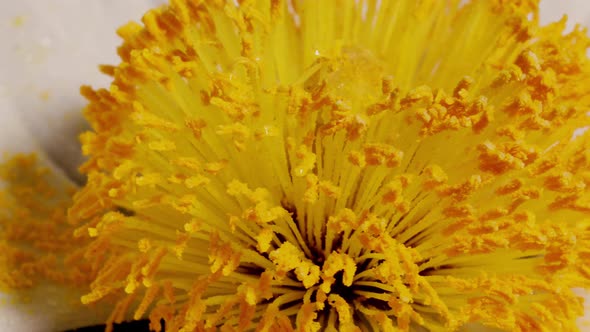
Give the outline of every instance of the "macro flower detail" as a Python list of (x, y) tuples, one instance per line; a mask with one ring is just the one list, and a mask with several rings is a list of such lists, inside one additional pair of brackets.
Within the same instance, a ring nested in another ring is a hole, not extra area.
[[(4, 291), (25, 290), (43, 280), (50, 280), (59, 284), (66, 283), (82, 288), (92, 280), (91, 268), (78, 262), (83, 261), (84, 248), (88, 237), (72, 238), (73, 225), (67, 224), (65, 214), (71, 203), (71, 198), (75, 188), (64, 185), (57, 176), (53, 175), (49, 169), (40, 166), (36, 156), (18, 156), (0, 165), (0, 178), (6, 183), (0, 196), (0, 203), (3, 213), (0, 217), (2, 228), (0, 235), (0, 247), (3, 253), (0, 262), (0, 288)], [(54, 190), (62, 187), (63, 191)], [(65, 258), (57, 257), (62, 254)], [(12, 222), (16, 218), (18, 223)]]
[(133, 22), (121, 28), (120, 65), (101, 67), (114, 80), (109, 89), (80, 89), (90, 103), (84, 112), (92, 128), (81, 137), (88, 160), (81, 169), (88, 177), (67, 214), (77, 236), (90, 239), (84, 255), (96, 276), (82, 302), (116, 301), (109, 323), (149, 316), (152, 330), (180, 331), (227, 330), (369, 331), (456, 330), (470, 322), (515, 331), (577, 331), (575, 319), (583, 313), (582, 301), (571, 288), (590, 288), (590, 252), (588, 118), (590, 75), (585, 31), (578, 28), (564, 35), (565, 20), (541, 28), (535, 1), (345, 1), (171, 1), (170, 5), (146, 13), (142, 26)]
[[(71, 235), (77, 226), (67, 222), (66, 212), (72, 203), (72, 197), (76, 190), (65, 177), (47, 167), (47, 161), (34, 155), (16, 155), (0, 164), (0, 179), (2, 186), (0, 193), (0, 288), (2, 295), (0, 299), (0, 309), (10, 316), (0, 324), (3, 329), (23, 331), (52, 331), (64, 328), (98, 323), (108, 316), (109, 306), (84, 306), (79, 299), (89, 285), (96, 277), (99, 266), (93, 266), (84, 257), (90, 237), (84, 232), (75, 238)], [(26, 314), (30, 314), (29, 321), (34, 321), (25, 326), (17, 321)], [(52, 312), (52, 318), (42, 317), (43, 310)]]

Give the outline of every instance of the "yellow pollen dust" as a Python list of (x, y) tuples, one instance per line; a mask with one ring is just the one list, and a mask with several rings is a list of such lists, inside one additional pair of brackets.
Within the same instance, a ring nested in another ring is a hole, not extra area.
[(124, 41), (119, 50), (121, 64), (101, 68), (114, 79), (109, 89), (80, 89), (89, 102), (84, 112), (93, 129), (80, 136), (88, 160), (81, 168), (88, 178), (68, 213), (71, 222), (84, 224), (76, 233), (94, 239), (86, 256), (100, 270), (83, 302), (90, 303), (114, 298), (119, 300), (108, 323), (119, 322), (128, 314), (149, 318), (153, 330), (177, 331), (452, 331), (473, 323), (508, 331), (574, 331), (584, 305), (571, 288), (590, 288), (590, 134), (579, 130), (590, 125), (590, 64), (585, 53), (590, 41), (580, 27), (564, 35), (565, 20), (539, 27), (537, 1), (470, 1), (284, 0), (198, 1), (172, 0), (169, 5), (145, 13), (142, 24), (130, 23), (117, 30)]

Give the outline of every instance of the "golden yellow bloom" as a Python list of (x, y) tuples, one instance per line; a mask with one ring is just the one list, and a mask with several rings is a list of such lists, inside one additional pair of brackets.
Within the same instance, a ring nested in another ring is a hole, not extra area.
[(575, 318), (583, 313), (581, 300), (570, 290), (574, 287), (590, 287), (590, 161), (587, 111), (590, 105), (590, 67), (585, 52), (590, 42), (581, 28), (564, 35), (564, 21), (540, 28), (536, 1), (414, 1), (327, 0), (317, 1), (204, 1), (172, 0), (170, 5), (145, 14), (142, 25), (131, 23), (121, 28), (120, 66), (102, 68), (115, 79), (108, 90), (81, 89), (90, 102), (85, 112), (93, 130), (81, 136), (88, 161), (82, 168), (89, 178), (69, 212), (71, 222), (79, 224), (76, 234), (93, 238), (85, 257), (100, 270), (83, 302), (118, 299), (110, 323), (122, 320), (129, 311), (137, 319), (149, 314), (152, 328), (159, 332), (163, 318), (167, 331), (241, 330), (362, 331), (455, 330), (472, 321), (510, 331), (576, 331)]

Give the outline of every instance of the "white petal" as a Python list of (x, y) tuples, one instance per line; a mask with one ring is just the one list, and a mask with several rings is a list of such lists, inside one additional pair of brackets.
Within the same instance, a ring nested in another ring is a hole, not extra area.
[(542, 24), (546, 24), (552, 22), (560, 20), (564, 15), (568, 15), (568, 23), (567, 26), (569, 31), (577, 24), (581, 24), (587, 26), (590, 22), (590, 1), (586, 0), (542, 0), (540, 4), (540, 19)]
[[(80, 304), (80, 296), (82, 295), (80, 291), (74, 291), (64, 286), (58, 286), (50, 284), (37, 286), (30, 294), (30, 302), (22, 303), (11, 303), (10, 305), (4, 304), (0, 305), (0, 325), (3, 331), (14, 331), (41, 332), (62, 331), (79, 327), (103, 324), (110, 313), (111, 308), (104, 305), (97, 308), (86, 307)], [(8, 303), (13, 300), (7, 295), (0, 295), (0, 301), (4, 300)]]
[[(145, 11), (160, 4), (163, 0), (88, 0), (82, 1), (62, 0), (0, 1), (0, 39), (2, 43), (0, 50), (0, 86), (35, 138), (55, 162), (73, 174), (81, 159), (76, 135), (86, 126), (80, 111), (86, 103), (79, 94), (79, 88), (83, 83), (98, 86), (108, 86), (109, 78), (99, 73), (97, 66), (106, 63), (117, 64), (116, 47), (121, 43), (114, 30), (130, 20), (138, 20)], [(13, 139), (0, 136), (0, 140)], [(0, 123), (1, 129), (7, 124)]]
[(36, 150), (37, 146), (34, 139), (26, 129), (22, 120), (18, 115), (15, 107), (11, 100), (6, 96), (6, 92), (0, 86), (0, 153), (30, 152)]

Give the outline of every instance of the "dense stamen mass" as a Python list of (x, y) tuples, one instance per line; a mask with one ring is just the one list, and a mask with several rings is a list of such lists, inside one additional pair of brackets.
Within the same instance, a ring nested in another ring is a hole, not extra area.
[(79, 297), (88, 290), (89, 285), (97, 276), (101, 266), (90, 260), (83, 259), (90, 245), (90, 237), (86, 230), (73, 235), (78, 226), (68, 222), (67, 213), (73, 202), (73, 196), (77, 189), (66, 177), (64, 173), (51, 166), (49, 159), (41, 155), (4, 155), (5, 159), (0, 164), (0, 329), (4, 331), (63, 331), (71, 328), (101, 323), (110, 313), (112, 302), (104, 302), (98, 305), (83, 305)]
[(81, 136), (88, 161), (82, 168), (89, 182), (77, 194), (69, 219), (94, 238), (86, 257), (102, 268), (82, 301), (89, 304), (105, 298), (120, 299), (110, 320), (117, 323), (130, 311), (136, 320), (149, 314), (152, 329), (160, 331), (162, 318), (168, 331), (240, 330), (361, 331), (455, 330), (472, 321), (510, 331), (576, 331), (575, 318), (583, 313), (581, 300), (570, 290), (574, 287), (590, 287), (589, 168), (587, 113), (590, 102), (590, 67), (585, 53), (589, 40), (580, 28), (564, 35), (565, 21), (539, 28), (536, 1), (373, 1), (369, 0), (283, 1), (204, 1), (172, 0), (170, 5), (145, 14), (142, 26), (132, 23), (120, 28), (122, 64), (102, 68), (115, 79), (108, 90), (81, 89), (90, 102), (85, 112), (93, 130)]
[(73, 239), (72, 232), (76, 227), (67, 223), (66, 212), (71, 205), (75, 188), (65, 184), (64, 179), (53, 173), (47, 168), (42, 166), (37, 157), (18, 155), (0, 164), (0, 250), (0, 290), (12, 297), (0, 299), (0, 306), (9, 298), (8, 302), (20, 303), (32, 300), (33, 288), (43, 283), (66, 284), (71, 287), (70, 293), (80, 293), (96, 275), (97, 269), (84, 261), (83, 257), (89, 236), (83, 236)]

